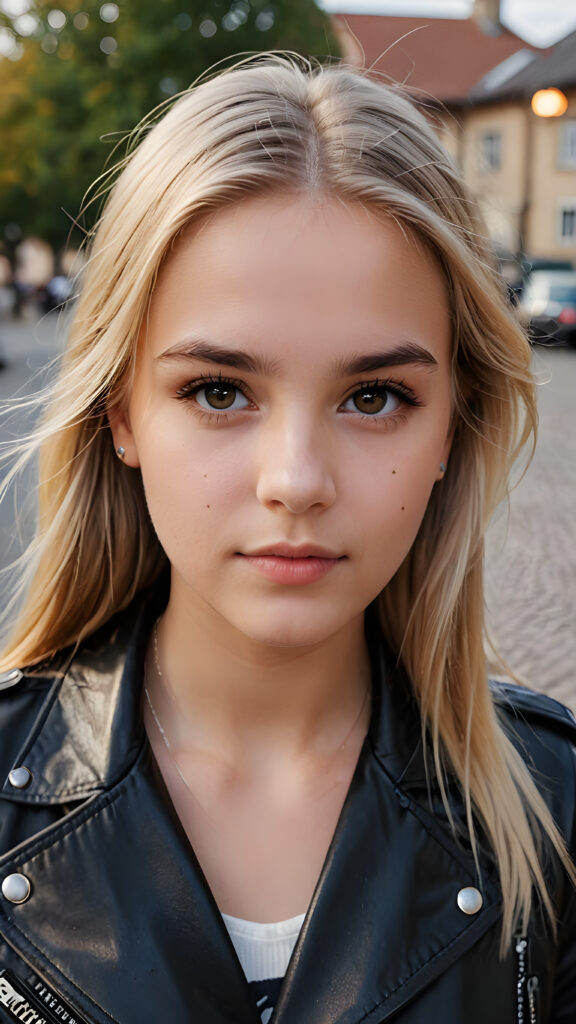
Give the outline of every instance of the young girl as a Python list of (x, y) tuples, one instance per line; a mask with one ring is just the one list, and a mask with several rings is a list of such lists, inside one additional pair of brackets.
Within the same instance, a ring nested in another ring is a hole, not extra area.
[(61, 372), (29, 449), (40, 456), (39, 520), (21, 604), (3, 657), (0, 699), (2, 792), (0, 808), (0, 1020), (101, 1024), (381, 1024), (573, 1023), (576, 1019), (576, 956), (574, 719), (561, 705), (517, 686), (488, 684), (483, 641), (482, 538), (519, 452), (534, 432), (535, 411), (529, 347), (511, 315), (491, 266), (472, 202), (425, 119), (400, 92), (345, 69), (311, 67), (293, 57), (263, 57), (209, 79), (181, 97), (127, 158), (101, 217)]

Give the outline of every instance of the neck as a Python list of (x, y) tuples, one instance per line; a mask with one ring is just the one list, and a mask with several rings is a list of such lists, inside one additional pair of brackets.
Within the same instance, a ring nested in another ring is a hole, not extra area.
[(309, 647), (280, 647), (256, 643), (198, 608), (190, 609), (172, 598), (156, 629), (156, 653), (151, 645), (148, 662), (148, 677), (155, 705), (175, 748), (185, 750), (195, 746), (226, 751), (226, 760), (238, 764), (274, 751), (274, 757), (332, 756), (367, 729), (370, 711), (370, 669), (362, 616), (336, 634)]

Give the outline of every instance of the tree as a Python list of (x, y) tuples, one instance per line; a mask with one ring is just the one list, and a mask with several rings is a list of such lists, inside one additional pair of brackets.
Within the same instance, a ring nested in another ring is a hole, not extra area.
[(315, 56), (335, 56), (337, 48), (327, 15), (310, 0), (153, 0), (120, 0), (80, 6), (83, 0), (36, 0), (25, 10), (11, 16), (6, 12), (17, 9), (13, 0), (4, 0), (4, 14), (0, 4), (0, 121), (0, 236), (9, 224), (17, 223), (25, 234), (39, 234), (57, 248), (63, 247), (86, 190), (111, 158), (115, 144), (151, 109), (195, 80), (204, 70), (236, 54), (271, 49), (284, 49)]

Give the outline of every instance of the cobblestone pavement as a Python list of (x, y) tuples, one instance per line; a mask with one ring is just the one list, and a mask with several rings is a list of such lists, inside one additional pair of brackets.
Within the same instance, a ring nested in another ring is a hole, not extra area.
[(503, 511), (497, 516), (489, 534), (487, 549), (487, 604), (490, 627), (498, 648), (514, 671), (533, 688), (546, 692), (576, 710), (576, 349), (539, 347), (534, 350), (535, 369), (541, 384), (539, 391), (540, 435), (534, 459), (525, 477), (511, 495), (509, 516)]
[[(576, 350), (536, 348), (533, 355), (539, 380), (540, 438), (532, 466), (512, 495), (509, 516), (502, 510), (490, 530), (487, 547), (487, 605), (492, 635), (511, 669), (536, 689), (544, 691), (576, 709)], [(52, 315), (39, 324), (20, 324), (0, 329), (7, 366), (0, 374), (0, 399), (32, 390), (38, 373), (56, 353), (55, 332), (56, 320)], [(14, 549), (14, 511), (9, 499), (0, 509), (0, 566), (8, 562), (7, 552)], [(11, 427), (1, 424), (0, 440), (18, 434), (18, 416)]]

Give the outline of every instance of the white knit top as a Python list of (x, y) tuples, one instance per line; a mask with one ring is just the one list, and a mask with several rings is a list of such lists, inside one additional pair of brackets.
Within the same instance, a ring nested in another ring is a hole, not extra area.
[(261, 1014), (263, 1024), (267, 1024), (272, 1015), (281, 984), (305, 917), (304, 913), (290, 919), (272, 923), (261, 923), (248, 921), (223, 914), (221, 914)]

